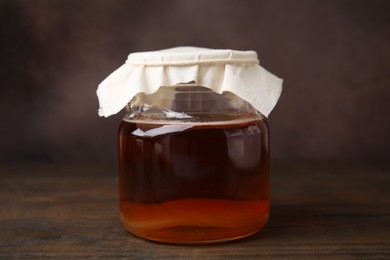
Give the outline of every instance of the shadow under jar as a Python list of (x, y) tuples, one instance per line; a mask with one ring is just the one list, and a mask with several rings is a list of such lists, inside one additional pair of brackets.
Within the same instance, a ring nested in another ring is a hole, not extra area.
[(230, 92), (216, 93), (208, 88), (190, 84), (181, 84), (170, 87), (162, 87), (153, 94), (138, 93), (127, 106), (127, 112), (119, 128), (119, 165), (120, 169), (119, 182), (120, 212), (121, 220), (126, 229), (135, 235), (146, 239), (163, 242), (185, 244), (197, 244), (233, 240), (253, 234), (262, 229), (269, 218), (269, 174), (268, 127), (264, 117), (248, 103)]

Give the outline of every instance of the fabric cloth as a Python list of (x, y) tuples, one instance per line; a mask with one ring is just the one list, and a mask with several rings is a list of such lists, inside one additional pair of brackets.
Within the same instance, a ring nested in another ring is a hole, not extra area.
[(282, 91), (282, 80), (261, 67), (256, 52), (252, 51), (218, 50), (192, 47), (178, 47), (169, 49), (157, 51), (133, 53), (129, 55), (126, 63), (111, 74), (99, 86), (97, 92), (100, 106), (99, 115), (106, 117), (117, 113), (124, 108), (131, 99), (138, 93), (143, 92), (147, 94), (154, 93), (161, 86), (171, 86), (181, 83), (187, 83), (192, 81), (201, 86), (209, 88), (218, 93), (229, 91), (244, 99), (265, 116), (268, 116), (276, 104)]

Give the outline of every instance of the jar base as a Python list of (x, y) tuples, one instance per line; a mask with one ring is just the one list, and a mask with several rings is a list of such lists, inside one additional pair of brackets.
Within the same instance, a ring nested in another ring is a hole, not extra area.
[(239, 239), (256, 233), (262, 229), (268, 221), (269, 213), (269, 201), (237, 201), (210, 199), (185, 199), (181, 200), (171, 201), (160, 204), (144, 204), (129, 202), (123, 202), (121, 205), (121, 220), (124, 227), (131, 233), (139, 237), (149, 240), (167, 243), (184, 244), (201, 244), (222, 242)]
[(242, 229), (238, 230), (234, 229), (225, 229), (209, 227), (202, 227), (180, 226), (175, 227), (171, 227), (158, 230), (154, 230), (145, 234), (140, 234), (128, 230), (131, 234), (139, 238), (155, 242), (170, 244), (178, 244), (197, 245), (204, 244), (221, 243), (241, 239), (255, 234), (259, 232), (264, 228), (262, 227), (255, 230), (251, 229)]

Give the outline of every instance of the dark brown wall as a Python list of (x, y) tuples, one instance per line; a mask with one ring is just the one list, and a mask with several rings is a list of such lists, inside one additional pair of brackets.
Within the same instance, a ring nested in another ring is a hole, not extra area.
[(1, 136), (0, 161), (116, 161), (116, 130), (122, 115), (104, 119), (97, 116), (98, 103), (95, 93), (98, 83), (123, 63), (130, 52), (153, 50), (182, 45), (190, 45), (213, 48), (252, 49), (258, 52), (263, 66), (285, 80), (283, 93), (277, 108), (269, 115), (273, 159), (389, 159), (390, 133), (390, 89), (390, 1), (343, 1), (289, 0), (257, 1), (219, 0), (112, 1), (94, 0), (13, 1), (1, 0), (0, 5), (0, 86)]

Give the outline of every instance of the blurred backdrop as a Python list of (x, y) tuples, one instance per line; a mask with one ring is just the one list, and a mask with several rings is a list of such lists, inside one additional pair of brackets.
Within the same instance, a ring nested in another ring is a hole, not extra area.
[(363, 160), (389, 159), (390, 135), (390, 1), (369, 0), (365, 1), (274, 0), (270, 1), (238, 0), (167, 0), (163, 1), (139, 0), (13, 0), (0, 0), (0, 96), (1, 128), (0, 161), (5, 162), (45, 161), (56, 162), (116, 162), (117, 129), (123, 113), (105, 119), (98, 117), (97, 85), (113, 71), (124, 63), (128, 54), (132, 52), (160, 49), (183, 45), (244, 50), (256, 50), (264, 67), (284, 80), (284, 89), (279, 103), (269, 117), (272, 156), (273, 160), (330, 159)]

